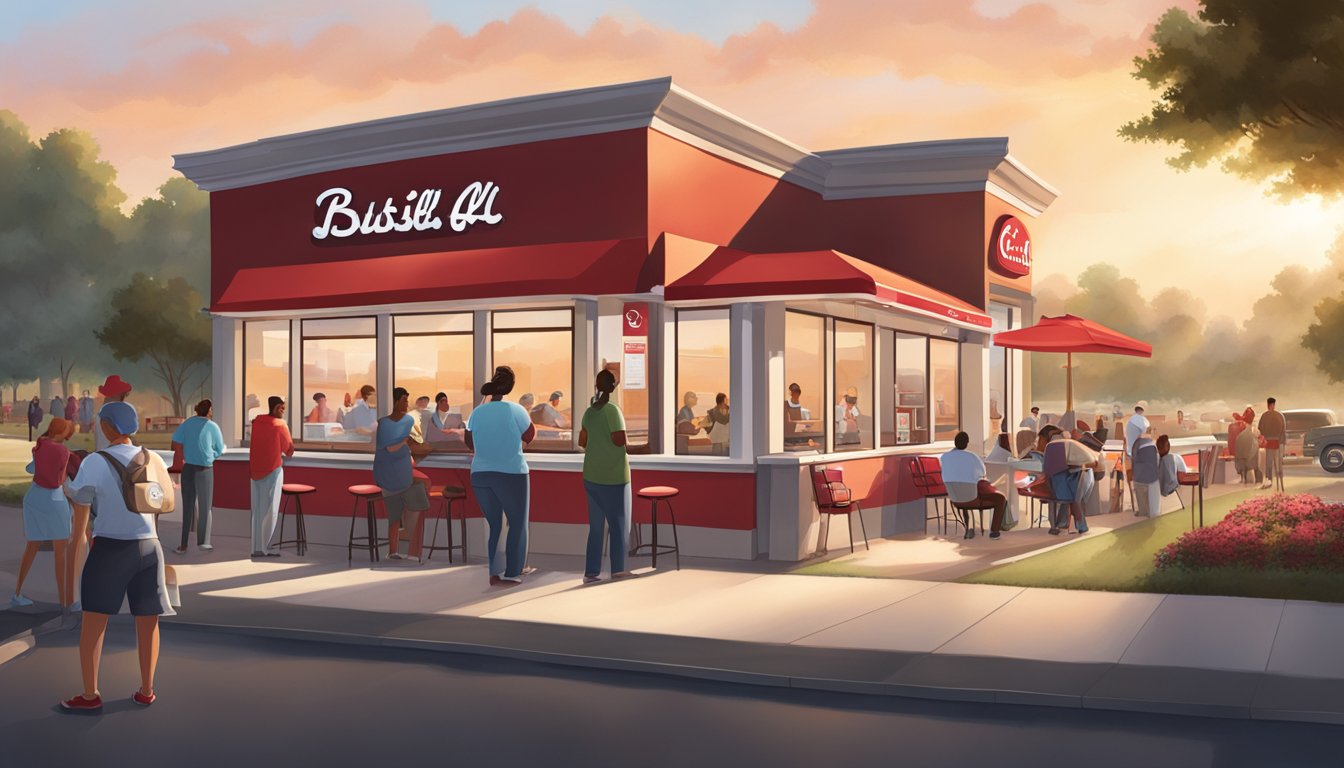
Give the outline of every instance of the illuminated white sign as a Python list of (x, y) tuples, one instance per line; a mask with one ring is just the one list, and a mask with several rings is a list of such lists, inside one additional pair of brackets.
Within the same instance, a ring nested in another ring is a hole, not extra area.
[[(342, 186), (325, 190), (317, 196), (315, 205), (322, 214), (323, 224), (312, 229), (313, 239), (341, 238), (359, 234), (365, 235), (398, 232), (439, 230), (444, 222), (436, 213), (442, 194), (440, 189), (413, 190), (406, 195), (404, 204), (397, 203), (393, 197), (388, 197), (380, 207), (376, 201), (355, 206), (352, 192)], [(462, 232), (476, 223), (497, 224), (504, 218), (492, 209), (499, 189), (493, 182), (478, 182), (469, 185), (460, 193), (448, 218), (448, 223), (453, 232)]]

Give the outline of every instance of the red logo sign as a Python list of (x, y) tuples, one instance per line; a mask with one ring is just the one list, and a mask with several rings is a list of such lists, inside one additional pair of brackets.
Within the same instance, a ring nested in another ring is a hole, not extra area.
[(648, 303), (625, 303), (623, 318), (623, 336), (648, 336)]
[(1005, 216), (998, 222), (991, 244), (991, 266), (1001, 273), (1011, 276), (1027, 276), (1031, 270), (1031, 247), (1030, 236), (1024, 224), (1016, 216)]

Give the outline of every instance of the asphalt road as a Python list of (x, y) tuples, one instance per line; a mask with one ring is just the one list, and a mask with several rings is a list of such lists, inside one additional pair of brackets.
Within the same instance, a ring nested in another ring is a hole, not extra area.
[(416, 651), (259, 639), (167, 628), (156, 705), (142, 710), (128, 700), (138, 682), (131, 626), (121, 621), (111, 628), (103, 670), (104, 715), (62, 715), (54, 703), (77, 690), (78, 673), (73, 631), (44, 636), (37, 650), (0, 668), (0, 764), (10, 768), (37, 766), (387, 766), (489, 764), (499, 766), (872, 766), (1183, 766), (1339, 766), (1344, 749), (1344, 727), (1174, 717), (1019, 706), (943, 703), (759, 688), (640, 675), (588, 671)]

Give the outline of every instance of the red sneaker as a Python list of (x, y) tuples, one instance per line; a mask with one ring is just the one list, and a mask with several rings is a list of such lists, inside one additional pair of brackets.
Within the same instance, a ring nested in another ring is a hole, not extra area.
[(102, 704), (101, 696), (96, 696), (92, 699), (86, 699), (81, 695), (77, 695), (69, 699), (65, 700), (60, 703), (63, 710), (75, 712), (101, 712)]
[(156, 695), (152, 691), (147, 697), (138, 690), (137, 689), (133, 695), (133, 701), (138, 705), (145, 707), (152, 705), (156, 699)]

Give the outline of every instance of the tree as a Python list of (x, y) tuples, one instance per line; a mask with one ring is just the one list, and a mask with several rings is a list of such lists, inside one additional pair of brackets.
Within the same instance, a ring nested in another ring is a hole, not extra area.
[(1337, 0), (1299, 0), (1289, 5), (1263, 0), (1202, 0), (1197, 19), (1180, 9), (1170, 9), (1159, 19), (1152, 35), (1153, 49), (1135, 60), (1135, 77), (1161, 93), (1149, 114), (1120, 128), (1120, 136), (1133, 141), (1162, 142), (1179, 145), (1181, 151), (1168, 162), (1182, 170), (1217, 162), (1228, 172), (1253, 180), (1272, 182), (1272, 190), (1284, 197), (1313, 193), (1332, 196), (1344, 193), (1344, 9)]
[(137, 272), (128, 284), (112, 296), (113, 317), (96, 333), (98, 339), (111, 350), (118, 360), (135, 361), (148, 358), (155, 376), (167, 387), (174, 414), (185, 415), (184, 395), (195, 389), (202, 380), (201, 369), (205, 368), (206, 377), (211, 353), (211, 324), (200, 310), (204, 303), (200, 294), (181, 277), (161, 280)]

